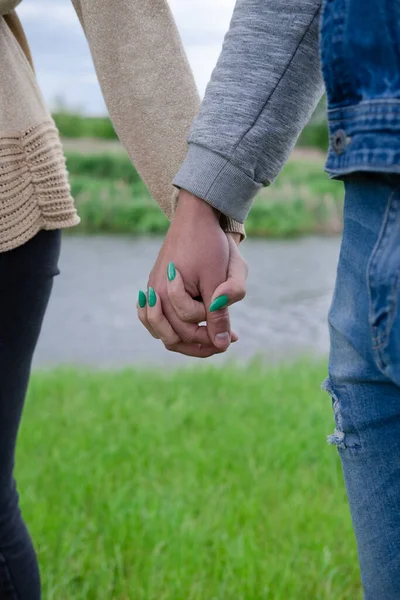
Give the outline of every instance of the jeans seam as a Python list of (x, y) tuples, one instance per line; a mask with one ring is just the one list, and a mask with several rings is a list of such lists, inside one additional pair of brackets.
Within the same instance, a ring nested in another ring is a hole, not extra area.
[(367, 266), (367, 286), (369, 301), (369, 318), (372, 348), (374, 353), (380, 370), (383, 371), (387, 365), (387, 361), (384, 358), (383, 351), (388, 342), (395, 319), (398, 305), (398, 293), (400, 282), (399, 273), (396, 273), (394, 281), (390, 286), (390, 291), (389, 293), (390, 301), (385, 307), (387, 317), (384, 328), (382, 332), (374, 331), (378, 329), (373, 324), (374, 310), (372, 298), (372, 279), (376, 276), (378, 261), (378, 254), (379, 250), (383, 251), (393, 228), (394, 224), (390, 222), (390, 216), (394, 209), (398, 209), (399, 203), (395, 201), (395, 196), (400, 190), (400, 186), (397, 186), (392, 192), (389, 197), (381, 230)]

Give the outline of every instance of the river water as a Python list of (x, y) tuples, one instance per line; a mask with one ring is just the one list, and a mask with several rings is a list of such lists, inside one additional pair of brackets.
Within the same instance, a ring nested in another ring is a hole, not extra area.
[[(153, 339), (137, 320), (135, 307), (138, 289), (143, 289), (161, 244), (161, 239), (101, 236), (97, 237), (64, 236), (62, 256), (60, 263), (61, 275), (57, 277), (34, 363), (37, 368), (64, 364), (73, 364), (106, 368), (134, 365), (165, 366), (192, 364), (198, 361), (167, 352), (159, 341)], [(244, 243), (242, 249), (250, 268), (247, 297), (242, 303), (231, 308), (232, 325), (241, 338), (225, 355), (212, 358), (209, 362), (219, 364), (226, 360), (246, 361), (258, 355), (267, 363), (290, 359), (299, 355), (326, 355), (328, 347), (327, 315), (333, 290), (340, 240), (336, 238), (311, 237), (298, 240), (282, 241), (248, 240)]]

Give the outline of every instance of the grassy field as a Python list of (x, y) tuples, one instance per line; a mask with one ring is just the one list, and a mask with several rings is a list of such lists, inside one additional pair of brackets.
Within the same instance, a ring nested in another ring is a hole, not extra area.
[[(82, 154), (67, 152), (67, 162), (71, 177), (72, 193), (75, 199), (82, 222), (78, 232), (101, 232), (135, 234), (163, 234), (167, 230), (168, 222), (152, 198), (125, 154), (114, 152), (106, 154)], [(336, 233), (341, 230), (342, 222), (343, 187), (341, 183), (330, 180), (323, 170), (323, 160), (318, 154), (311, 159), (298, 157), (291, 159), (273, 186), (265, 189), (261, 192), (255, 202), (246, 224), (248, 236), (269, 237), (284, 237), (314, 233)]]
[(19, 443), (17, 465), (24, 513), (38, 547), (44, 582), (43, 600), (360, 600), (361, 594), (355, 547), (337, 453), (324, 439), (334, 429), (329, 397), (318, 389), (327, 367), (306, 362), (265, 372), (260, 367), (211, 369), (161, 373), (127, 370), (119, 373), (85, 372), (66, 370), (34, 374)]

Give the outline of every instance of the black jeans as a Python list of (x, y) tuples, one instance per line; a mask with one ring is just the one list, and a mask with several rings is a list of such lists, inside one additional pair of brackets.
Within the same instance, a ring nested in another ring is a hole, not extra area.
[(0, 253), (0, 600), (40, 600), (40, 579), (36, 556), (28, 533), (21, 516), (18, 504), (18, 496), (13, 475), (16, 440), (29, 379), (32, 358), (38, 338), (52, 287), (54, 276), (58, 274), (58, 264), (61, 236), (60, 231), (42, 231), (30, 241), (17, 249), (8, 252)]

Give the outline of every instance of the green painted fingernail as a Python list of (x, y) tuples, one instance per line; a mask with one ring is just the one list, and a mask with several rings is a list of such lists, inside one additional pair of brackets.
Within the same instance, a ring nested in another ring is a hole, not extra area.
[(153, 288), (150, 287), (148, 290), (148, 297), (149, 307), (154, 307), (157, 301), (157, 298), (156, 293)]
[(146, 300), (146, 295), (141, 289), (139, 292), (138, 299), (138, 303), (140, 308), (144, 308), (146, 306), (147, 298)]
[(226, 307), (229, 303), (229, 299), (227, 295), (222, 295), (218, 297), (211, 303), (209, 310), (212, 312), (219, 310)]
[(168, 263), (167, 274), (168, 279), (170, 282), (174, 280), (176, 276), (176, 271), (175, 266), (173, 262)]

